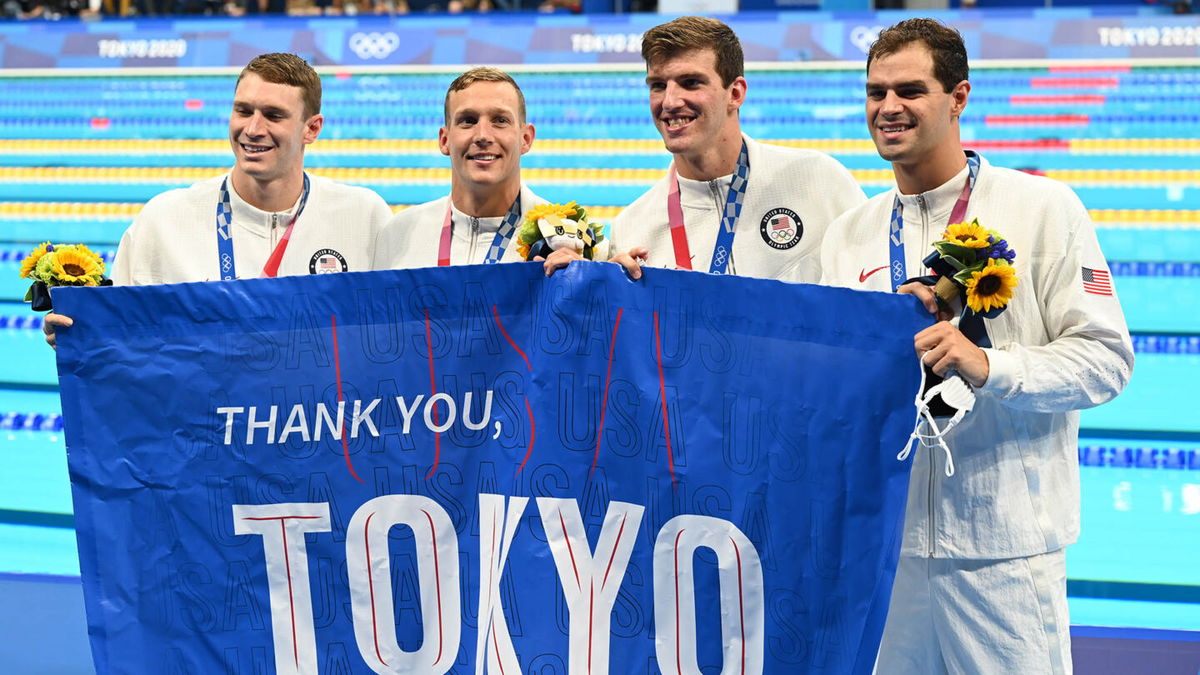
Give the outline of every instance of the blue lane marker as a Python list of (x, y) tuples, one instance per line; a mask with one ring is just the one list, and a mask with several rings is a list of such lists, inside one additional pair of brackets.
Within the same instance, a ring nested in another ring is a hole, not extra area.
[(0, 414), (0, 430), (54, 431), (59, 432), (63, 430), (63, 422), (61, 414), (49, 413), (28, 413), (8, 412)]

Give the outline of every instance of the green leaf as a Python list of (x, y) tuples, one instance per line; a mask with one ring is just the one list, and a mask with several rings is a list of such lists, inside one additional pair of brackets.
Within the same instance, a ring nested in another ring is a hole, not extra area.
[(954, 275), (955, 280), (964, 285), (972, 278), (973, 274), (984, 269), (986, 265), (986, 262), (981, 262), (964, 268)]
[(965, 266), (974, 264), (976, 260), (976, 255), (975, 250), (946, 240), (935, 241), (933, 245), (943, 259), (950, 263), (954, 267), (960, 269)]

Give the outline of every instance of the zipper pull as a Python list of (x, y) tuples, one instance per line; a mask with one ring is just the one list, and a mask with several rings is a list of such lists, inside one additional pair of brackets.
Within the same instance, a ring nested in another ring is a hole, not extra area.
[(918, 195), (917, 198), (918, 204), (921, 210), (924, 211), (927, 209), (926, 201), (923, 195)]

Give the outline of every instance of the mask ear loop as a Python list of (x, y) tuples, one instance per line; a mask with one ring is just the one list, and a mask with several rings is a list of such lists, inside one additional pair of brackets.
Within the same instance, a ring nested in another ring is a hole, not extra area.
[[(928, 409), (929, 402), (938, 394), (944, 383), (937, 384), (922, 396), (921, 392), (925, 390), (926, 374), (922, 359), (921, 380), (917, 395), (914, 402), (917, 408), (917, 416), (913, 430), (905, 446), (897, 455), (897, 460), (904, 461), (910, 456), (915, 440), (924, 441), (927, 447), (933, 445), (928, 441), (935, 441), (942, 449), (946, 458), (945, 476), (950, 477), (954, 475), (955, 469), (952, 455), (950, 449), (942, 437), (959, 423), (966, 413), (964, 409), (959, 408), (944, 428), (939, 428), (933, 418)], [(932, 434), (922, 433), (921, 424), (927, 424), (932, 431)]]
[(912, 433), (910, 435), (905, 445), (895, 458), (899, 461), (905, 461), (911, 454), (914, 445), (913, 441), (922, 437), (920, 433), (920, 426), (923, 420), (923, 413), (925, 409), (925, 403), (922, 397), (926, 383), (926, 373), (923, 362), (919, 357), (920, 369), (920, 383), (914, 400), (914, 404), (917, 410)]

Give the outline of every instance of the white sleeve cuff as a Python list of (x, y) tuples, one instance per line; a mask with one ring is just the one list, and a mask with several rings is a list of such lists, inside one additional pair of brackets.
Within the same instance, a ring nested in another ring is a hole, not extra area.
[(1008, 352), (993, 348), (985, 348), (984, 351), (989, 363), (989, 376), (979, 390), (995, 394), (1002, 397), (1012, 391), (1016, 386), (1018, 367), (1015, 356)]

